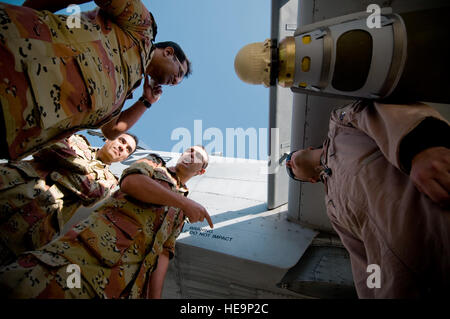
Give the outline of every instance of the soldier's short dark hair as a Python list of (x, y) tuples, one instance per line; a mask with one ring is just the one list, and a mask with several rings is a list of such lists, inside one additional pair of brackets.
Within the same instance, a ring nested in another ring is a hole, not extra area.
[(180, 63), (184, 63), (184, 61), (187, 61), (187, 67), (186, 74), (183, 76), (187, 79), (192, 72), (191, 69), (191, 63), (187, 58), (184, 52), (178, 44), (172, 41), (165, 41), (163, 42), (158, 42), (153, 45), (157, 48), (161, 48), (163, 49), (167, 47), (171, 47), (174, 49), (174, 53), (180, 62)]

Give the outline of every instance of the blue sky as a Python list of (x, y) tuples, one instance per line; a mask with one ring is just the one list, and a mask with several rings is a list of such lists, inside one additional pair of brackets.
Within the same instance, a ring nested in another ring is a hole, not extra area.
[[(262, 41), (270, 36), (270, 22), (271, 0), (193, 0), (189, 1), (175, 0), (163, 0), (151, 1), (143, 0), (147, 7), (153, 14), (158, 25), (157, 41), (172, 40), (180, 44), (192, 62), (194, 73), (177, 87), (166, 87), (160, 100), (149, 110), (132, 130), (148, 145), (154, 149), (170, 151), (178, 141), (171, 140), (171, 132), (178, 127), (186, 127), (191, 133), (192, 143), (194, 138), (194, 120), (202, 120), (203, 132), (208, 128), (216, 127), (220, 129), (225, 140), (226, 128), (256, 128), (268, 128), (269, 90), (265, 87), (245, 84), (234, 73), (234, 57), (241, 47), (251, 42)], [(203, 144), (207, 145), (211, 142), (203, 139)], [(232, 154), (224, 154), (228, 156), (237, 155), (235, 150)], [(136, 96), (141, 96), (140, 91), (136, 91)], [(227, 145), (224, 139), (223, 146)]]
[[(176, 87), (163, 87), (163, 94), (158, 102), (153, 105), (130, 131), (138, 136), (142, 143), (154, 150), (171, 151), (176, 144), (187, 138), (179, 136), (177, 140), (171, 140), (171, 133), (178, 128), (185, 128), (190, 132), (192, 143), (201, 142), (206, 146), (212, 143), (215, 139), (205, 140), (198, 133), (194, 142), (194, 120), (202, 120), (202, 133), (209, 128), (218, 128), (223, 135), (224, 156), (238, 156), (235, 143), (235, 149), (226, 151), (226, 128), (246, 130), (253, 127), (257, 133), (258, 143), (264, 146), (257, 153), (266, 155), (267, 143), (267, 134), (259, 134), (261, 128), (267, 130), (268, 124), (269, 90), (261, 86), (248, 85), (239, 80), (234, 71), (234, 57), (241, 47), (251, 42), (262, 41), (270, 37), (270, 22), (271, 0), (152, 0), (143, 0), (146, 6), (153, 14), (158, 26), (157, 42), (170, 40), (179, 43), (192, 62), (193, 74)], [(133, 100), (128, 100), (124, 108), (130, 107), (142, 94), (142, 87), (135, 91)], [(255, 158), (248, 149), (250, 142), (247, 138), (245, 156), (241, 153), (239, 157)], [(94, 1), (81, 6), (82, 12), (95, 7)], [(99, 138), (88, 138), (96, 146), (101, 145)], [(23, 1), (5, 1), (16, 5), (24, 2)]]

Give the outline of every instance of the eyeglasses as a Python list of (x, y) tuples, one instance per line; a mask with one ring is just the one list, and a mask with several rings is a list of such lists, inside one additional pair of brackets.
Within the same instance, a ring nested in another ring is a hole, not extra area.
[(207, 157), (204, 157), (202, 153), (198, 151), (191, 147), (191, 148), (187, 150), (183, 153), (189, 154), (190, 160), (191, 160), (190, 163), (202, 163), (202, 169), (204, 169), (207, 167), (208, 163)]
[(297, 178), (293, 172), (291, 167), (288, 167), (287, 162), (290, 161), (293, 153), (298, 152), (296, 151), (292, 151), (291, 153), (283, 155), (284, 158), (285, 156), (286, 162), (286, 170), (289, 177), (297, 181), (305, 182), (302, 180)]
[[(286, 170), (289, 177), (297, 181), (304, 182), (308, 182), (307, 180), (303, 180), (296, 177), (290, 166), (289, 168), (286, 164)], [(295, 150), (288, 154), (289, 153), (286, 153), (281, 157), (279, 161), (280, 165), (284, 159), (286, 159), (286, 163), (291, 160), (293, 153), (297, 152), (299, 150)], [(325, 167), (325, 171), (330, 177), (331, 175), (331, 171), (330, 169)], [(323, 148), (322, 144), (321, 146), (313, 147), (312, 146), (312, 150), (315, 150)]]
[[(185, 74), (185, 72), (181, 63), (176, 55), (174, 53), (173, 58), (173, 60), (177, 62), (178, 62), (179, 70), (177, 77), (177, 78), (182, 79)], [(174, 85), (176, 84), (171, 84)]]

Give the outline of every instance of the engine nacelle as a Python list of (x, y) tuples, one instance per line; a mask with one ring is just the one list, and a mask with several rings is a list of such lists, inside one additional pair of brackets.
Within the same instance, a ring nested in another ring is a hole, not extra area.
[(294, 92), (326, 96), (377, 99), (402, 102), (413, 101), (426, 101), (444, 103), (450, 103), (450, 65), (448, 56), (450, 31), (446, 24), (450, 19), (449, 9), (435, 9), (398, 14), (394, 14), (390, 8), (384, 8), (381, 12), (378, 26), (374, 27), (369, 22), (369, 13), (361, 12), (331, 19), (304, 26), (298, 29), (293, 36), (285, 38), (278, 44), (276, 40), (269, 39), (264, 42), (249, 44), (241, 49), (235, 59), (235, 69), (237, 74), (244, 82), (271, 86), (277, 84), (283, 87), (290, 87)]

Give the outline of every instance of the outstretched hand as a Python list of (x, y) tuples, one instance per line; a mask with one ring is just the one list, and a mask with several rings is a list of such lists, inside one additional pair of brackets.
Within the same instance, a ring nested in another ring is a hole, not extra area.
[(151, 81), (148, 75), (146, 75), (145, 78), (143, 90), (143, 96), (152, 104), (153, 104), (158, 101), (163, 91), (162, 90), (162, 86)]
[(206, 217), (206, 219), (210, 227), (213, 228), (214, 226), (212, 222), (211, 218), (206, 209), (201, 205), (194, 201), (187, 198), (186, 199), (185, 203), (182, 207), (184, 215), (188, 217), (189, 218), (189, 222), (194, 223), (199, 221), (203, 222)]
[(412, 161), (410, 176), (411, 179), (420, 192), (425, 194), (434, 202), (443, 207), (447, 207), (450, 206), (450, 149), (443, 147), (431, 147), (415, 155)]

